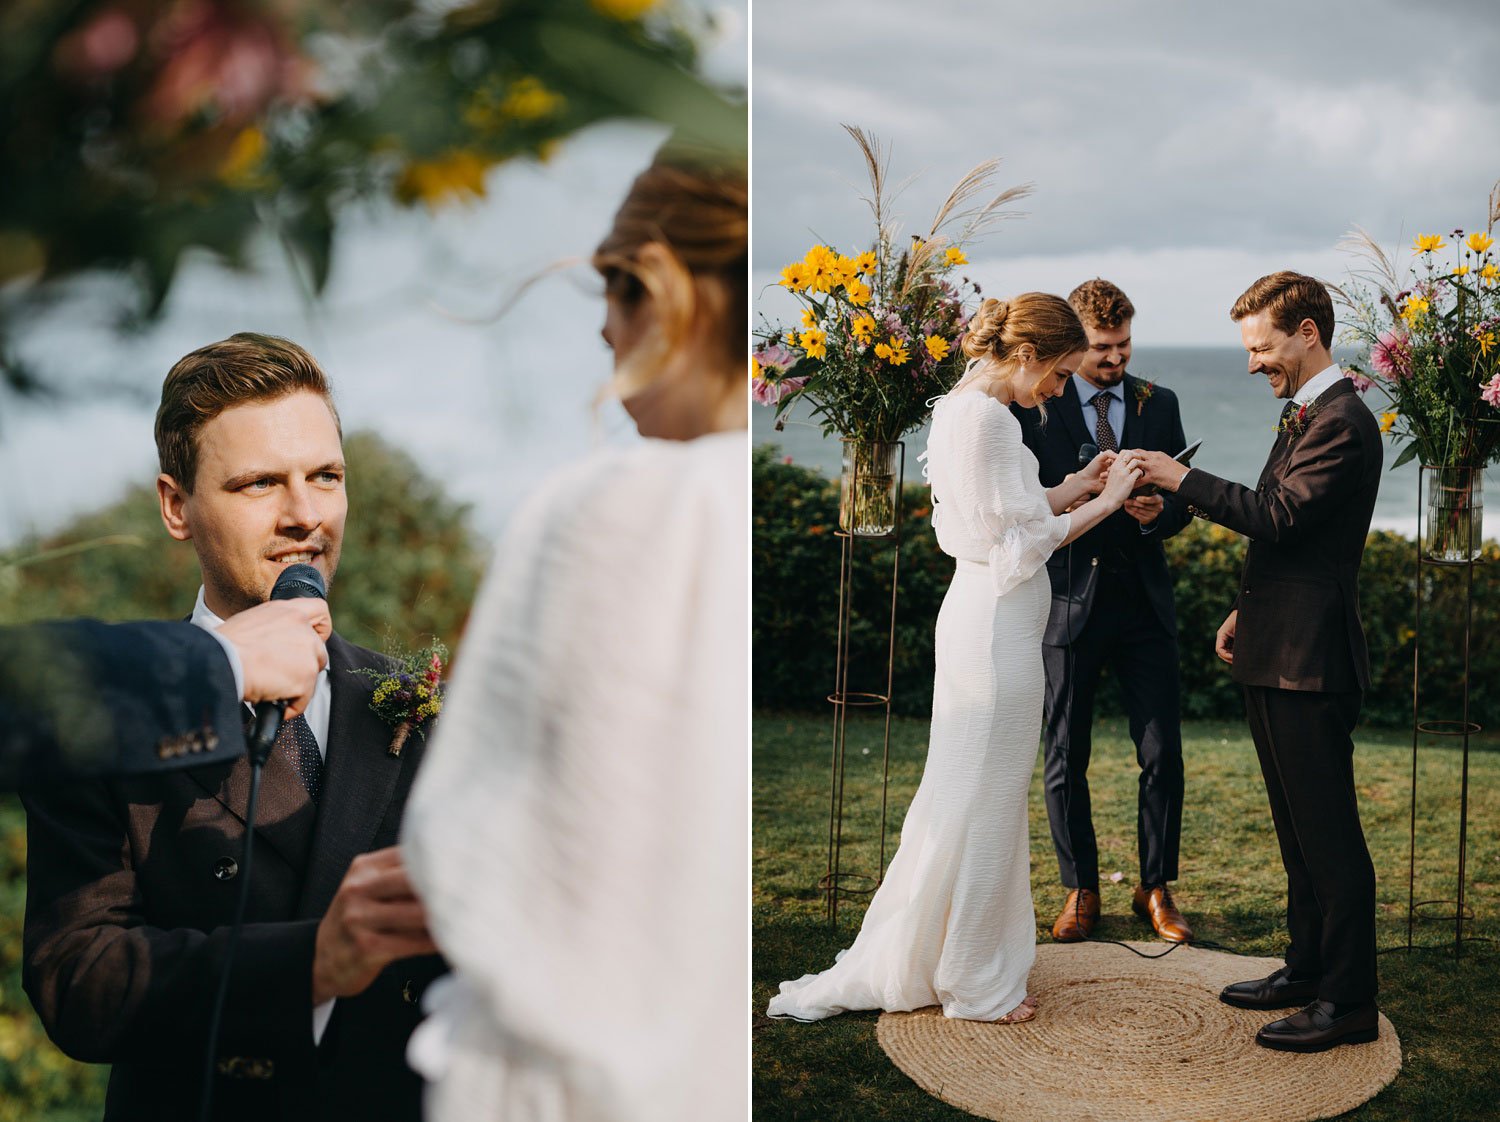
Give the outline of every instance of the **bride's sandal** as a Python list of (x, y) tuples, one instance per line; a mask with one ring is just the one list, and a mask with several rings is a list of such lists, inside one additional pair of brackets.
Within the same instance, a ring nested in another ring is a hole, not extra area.
[(994, 1022), (998, 1024), (1015, 1024), (1027, 1022), (1035, 1018), (1036, 1014), (1036, 1004), (1034, 1000), (1028, 997), (1018, 1006)]

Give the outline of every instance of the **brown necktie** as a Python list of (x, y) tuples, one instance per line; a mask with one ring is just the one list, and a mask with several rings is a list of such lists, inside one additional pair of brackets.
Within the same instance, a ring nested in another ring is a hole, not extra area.
[(1117, 452), (1119, 448), (1116, 436), (1108, 420), (1108, 411), (1110, 396), (1106, 391), (1100, 391), (1091, 399), (1097, 413), (1096, 436), (1097, 444), (1101, 451)]

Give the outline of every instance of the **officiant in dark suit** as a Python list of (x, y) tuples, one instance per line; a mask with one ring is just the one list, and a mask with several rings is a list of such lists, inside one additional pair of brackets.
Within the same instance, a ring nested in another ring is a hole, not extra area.
[(1351, 736), (1370, 677), (1368, 652), (1360, 618), (1357, 577), (1376, 498), (1383, 455), (1378, 423), (1330, 356), (1335, 316), (1325, 285), (1310, 276), (1284, 271), (1256, 280), (1233, 307), (1252, 372), (1265, 375), (1275, 396), (1286, 401), (1267, 462), (1254, 490), (1152, 453), (1125, 453), (1121, 458), (1203, 515), (1250, 538), (1236, 603), (1217, 636), (1216, 649), (1244, 690), (1249, 725), (1261, 765), (1288, 882), (1286, 965), (1270, 977), (1226, 986), (1221, 1001), (1253, 1010), (1306, 1007), (1259, 1030), (1258, 1044), (1302, 1053), (1376, 1039), (1375, 877), (1359, 820)]
[[(1170, 495), (1138, 497), (1048, 560), (1053, 599), (1043, 645), (1045, 672), (1045, 786), (1049, 820), (1063, 886), (1071, 890), (1052, 930), (1058, 941), (1076, 941), (1090, 935), (1100, 915), (1098, 852), (1087, 779), (1094, 703), (1101, 673), (1107, 665), (1121, 685), (1140, 768), (1137, 827), (1140, 879), (1132, 906), (1162, 938), (1179, 943), (1192, 937), (1173, 899), (1170, 884), (1177, 876), (1183, 789), (1177, 635), (1172, 584), (1162, 545), (1192, 518)], [(1024, 442), (1038, 459), (1042, 485), (1052, 487), (1080, 466), (1080, 447), (1159, 449), (1171, 457), (1186, 446), (1177, 400), (1170, 390), (1127, 374), (1135, 309), (1123, 291), (1108, 281), (1096, 278), (1077, 287), (1068, 298), (1084, 326), (1091, 346), (1044, 422), (1038, 410), (1011, 409), (1022, 425)]]
[[(284, 723), (265, 768), (257, 813), (254, 872), (216, 1057), (216, 1119), (420, 1118), (421, 1083), (403, 1058), (424, 986), (442, 969), (395, 845), (406, 796), (423, 755), (423, 738), (411, 737), (399, 755), (388, 751), (393, 731), (369, 707), (375, 683), (353, 671), (384, 666), (383, 658), (332, 633), (326, 642), (327, 664), (302, 715)], [(74, 1059), (112, 1064), (105, 1120), (195, 1118), (212, 1004), (223, 966), (238, 891), (250, 772), (243, 760), (149, 777), (28, 789), (28, 890), (22, 982), (51, 1038)], [(191, 621), (212, 630), (267, 599), (278, 575), (290, 563), (312, 564), (332, 588), (347, 510), (340, 428), (325, 378), (308, 352), (285, 340), (243, 333), (185, 356), (166, 377), (156, 427), (162, 519), (172, 537), (193, 542), (204, 578)]]

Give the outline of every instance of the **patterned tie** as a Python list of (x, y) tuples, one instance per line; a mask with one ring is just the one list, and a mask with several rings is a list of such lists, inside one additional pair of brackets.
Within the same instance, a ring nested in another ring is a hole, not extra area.
[(1119, 448), (1116, 436), (1108, 420), (1108, 409), (1111, 395), (1104, 391), (1100, 391), (1091, 399), (1097, 413), (1096, 436), (1098, 446), (1101, 451), (1117, 452)]
[(282, 752), (293, 767), (314, 803), (319, 799), (323, 780), (324, 766), (316, 739), (305, 717), (300, 715), (282, 724), (274, 743), (273, 750)]

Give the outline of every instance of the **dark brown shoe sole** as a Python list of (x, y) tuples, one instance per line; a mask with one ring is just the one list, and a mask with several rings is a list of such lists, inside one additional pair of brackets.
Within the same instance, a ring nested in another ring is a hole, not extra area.
[(1228, 995), (1221, 991), (1219, 999), (1222, 1003), (1241, 1009), (1264, 1011), (1292, 1008), (1301, 1008), (1317, 998), (1317, 986), (1308, 989), (1289, 993), (1284, 992), (1267, 999), (1242, 998)]
[(1257, 1033), (1255, 1041), (1258, 1045), (1270, 1049), (1298, 1053), (1316, 1053), (1326, 1051), (1343, 1044), (1356, 1044), (1373, 1042), (1378, 1039), (1378, 1026), (1373, 1028), (1355, 1030), (1328, 1040), (1308, 1043), (1292, 1039), (1282, 1040)]

